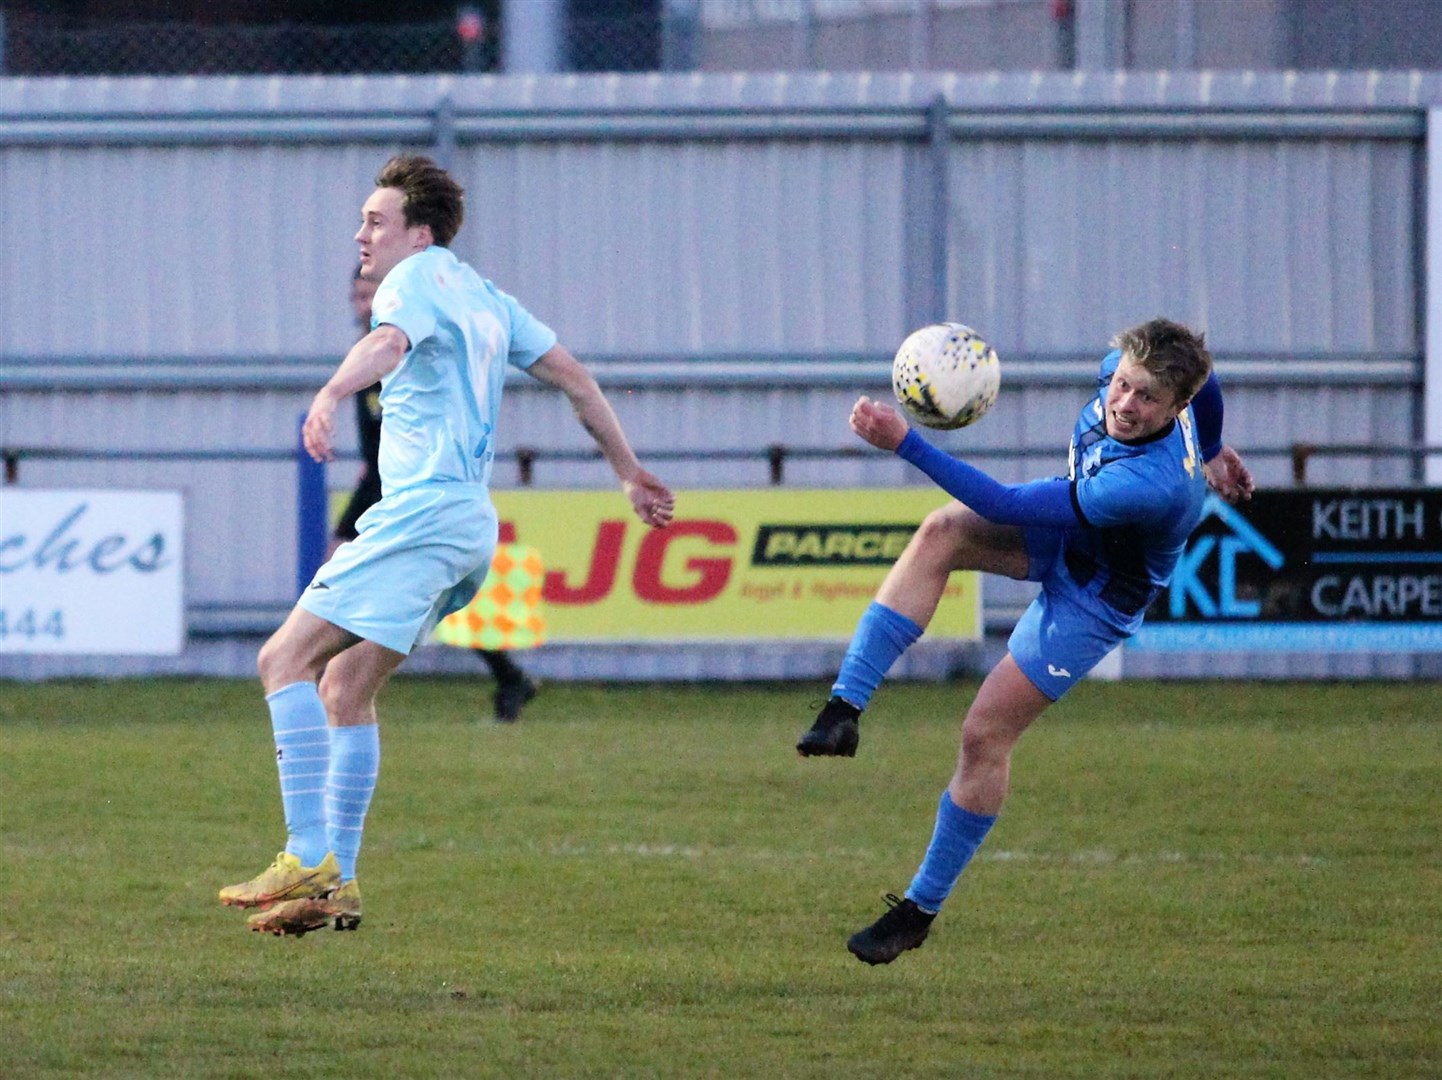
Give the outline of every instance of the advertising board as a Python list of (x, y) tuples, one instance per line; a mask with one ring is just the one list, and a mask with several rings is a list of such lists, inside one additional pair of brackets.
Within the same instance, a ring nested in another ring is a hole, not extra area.
[(1250, 502), (1234, 507), (1211, 495), (1169, 587), (1149, 610), (1145, 625), (1127, 647), (1164, 651), (1430, 651), (1442, 647), (1442, 489), (1306, 489), (1258, 492)]
[(173, 655), (181, 651), (185, 640), (183, 534), (183, 502), (181, 492), (125, 490), (34, 490), (0, 486), (0, 652), (58, 654)]

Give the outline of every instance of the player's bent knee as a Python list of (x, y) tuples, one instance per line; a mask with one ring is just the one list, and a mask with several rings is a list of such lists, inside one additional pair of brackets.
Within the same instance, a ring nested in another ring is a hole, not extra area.
[(320, 698), (332, 723), (343, 724), (374, 722), (374, 690), (367, 685), (357, 684), (352, 676), (337, 673), (329, 666), (322, 675), (318, 686)]
[(257, 658), (257, 670), (266, 693), (272, 693), (286, 686), (303, 681), (317, 681), (320, 673), (318, 665), (307, 661), (295, 651), (293, 638), (288, 639), (282, 632), (277, 632), (262, 647)]
[(281, 675), (281, 648), (276, 640), (276, 636), (272, 636), (261, 648), (257, 656), (257, 671), (263, 685), (269, 693), (280, 687), (272, 685)]
[(912, 552), (915, 559), (948, 572), (967, 569), (992, 570), (996, 545), (996, 527), (964, 505), (953, 504), (930, 513), (923, 521), (912, 541)]
[(337, 677), (329, 667), (321, 678), (318, 686), (319, 694), (329, 716), (333, 717), (344, 715), (350, 706), (348, 688), (344, 680)]
[(972, 513), (957, 505), (933, 511), (926, 516), (914, 536), (911, 545), (916, 554), (930, 561), (949, 562), (964, 543), (966, 535), (966, 523), (963, 514)]

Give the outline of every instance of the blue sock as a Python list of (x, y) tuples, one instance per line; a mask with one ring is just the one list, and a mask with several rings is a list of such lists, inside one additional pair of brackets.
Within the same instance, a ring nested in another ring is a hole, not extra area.
[(910, 619), (877, 602), (872, 602), (861, 617), (832, 689), (833, 694), (864, 710), (883, 678), (900, 655), (922, 635), (923, 629)]
[(977, 815), (955, 805), (948, 790), (944, 790), (941, 796), (934, 833), (924, 859), (905, 895), (925, 911), (938, 912), (966, 866), (996, 820), (996, 815)]
[(315, 683), (300, 682), (281, 688), (266, 697), (272, 720), (282, 801), (288, 835), (285, 849), (308, 867), (317, 865), (328, 851), (324, 797), (330, 750), (327, 716)]
[(377, 782), (380, 753), (378, 724), (331, 727), (330, 768), (325, 790), (329, 848), (338, 860), (342, 882), (353, 880), (362, 837), (364, 820)]

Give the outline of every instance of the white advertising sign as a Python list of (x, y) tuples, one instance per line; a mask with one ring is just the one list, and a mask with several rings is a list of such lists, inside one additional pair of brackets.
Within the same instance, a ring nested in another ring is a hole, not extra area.
[(170, 655), (180, 653), (184, 645), (183, 561), (183, 506), (180, 492), (113, 490), (32, 490), (0, 486), (0, 653)]

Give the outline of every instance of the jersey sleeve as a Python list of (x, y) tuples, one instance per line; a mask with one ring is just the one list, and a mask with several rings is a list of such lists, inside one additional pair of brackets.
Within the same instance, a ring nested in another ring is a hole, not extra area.
[(948, 493), (988, 520), (999, 524), (1073, 526), (1083, 522), (1074, 503), (1072, 482), (1061, 479), (1041, 480), (1019, 485), (1005, 485), (977, 468), (938, 449), (911, 429), (897, 450), (897, 454), (920, 469)]
[(514, 297), (496, 288), (495, 293), (506, 307), (510, 317), (511, 339), (508, 361), (512, 366), (525, 370), (555, 345), (558, 339), (554, 330), (531, 314)]
[(1193, 399), (1191, 405), (1194, 414), (1201, 458), (1204, 462), (1212, 460), (1221, 451), (1224, 413), (1223, 395), (1214, 370)]
[(435, 306), (421, 288), (416, 266), (402, 263), (390, 272), (377, 290), (372, 305), (372, 329), (384, 325), (393, 325), (405, 333), (412, 349), (435, 332), (437, 323)]

